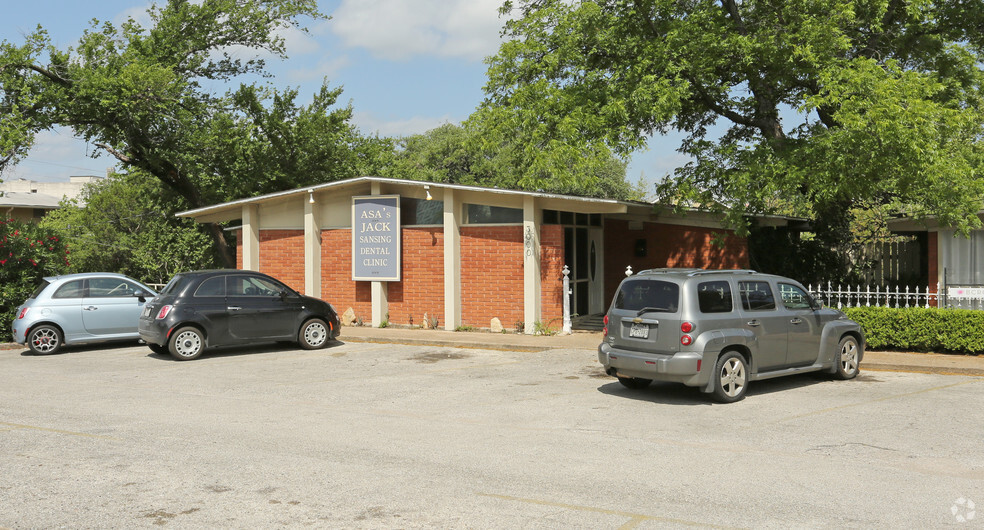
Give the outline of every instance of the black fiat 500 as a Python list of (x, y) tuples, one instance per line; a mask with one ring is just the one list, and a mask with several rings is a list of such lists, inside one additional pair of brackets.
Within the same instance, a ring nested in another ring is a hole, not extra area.
[(207, 270), (177, 274), (154, 299), (146, 304), (139, 320), (139, 335), (154, 352), (160, 354), (169, 353), (178, 360), (190, 360), (199, 357), (207, 347), (264, 342), (297, 341), (303, 349), (323, 348), (339, 334), (339, 319), (334, 308), (327, 302), (300, 294), (276, 279), (258, 272), (239, 270)]

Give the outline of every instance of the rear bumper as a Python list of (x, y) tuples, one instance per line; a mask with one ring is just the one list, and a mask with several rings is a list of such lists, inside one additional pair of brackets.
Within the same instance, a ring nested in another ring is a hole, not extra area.
[(618, 375), (663, 381), (678, 382), (690, 386), (702, 386), (706, 384), (713, 367), (708, 365), (702, 352), (690, 351), (665, 354), (642, 353), (616, 349), (603, 342), (598, 349), (598, 359), (609, 375)]
[(167, 326), (164, 320), (148, 320), (141, 318), (138, 324), (138, 329), (140, 337), (146, 343), (163, 346), (167, 344)]

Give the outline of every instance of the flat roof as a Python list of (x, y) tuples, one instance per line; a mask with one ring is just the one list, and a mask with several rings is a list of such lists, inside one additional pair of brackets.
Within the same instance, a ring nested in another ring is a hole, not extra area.
[[(325, 191), (338, 192), (375, 183), (421, 188), (427, 187), (434, 191), (443, 189), (518, 197), (531, 197), (542, 199), (540, 206), (545, 209), (606, 214), (626, 214), (633, 210), (637, 213), (667, 215), (669, 209), (656, 207), (653, 203), (646, 202), (566, 195), (536, 191), (529, 191), (447, 183), (368, 176), (364, 176), (332, 182), (314, 185), (236, 200), (200, 208), (179, 212), (175, 216), (195, 219), (199, 222), (226, 222), (240, 219), (243, 205), (268, 203)], [(804, 219), (774, 215), (757, 215), (756, 218), (770, 226), (785, 226)], [(688, 208), (688, 213), (701, 215), (710, 213), (696, 208)]]
[(53, 209), (57, 209), (62, 198), (42, 193), (22, 192), (13, 192), (5, 191), (0, 193), (0, 208), (8, 208), (12, 207), (25, 208)]

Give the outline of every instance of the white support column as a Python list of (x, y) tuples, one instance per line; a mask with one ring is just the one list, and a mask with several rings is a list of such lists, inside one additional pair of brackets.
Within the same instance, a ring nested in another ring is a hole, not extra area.
[(526, 196), (524, 200), (523, 210), (524, 214), (523, 228), (524, 250), (524, 330), (526, 334), (533, 334), (535, 330), (535, 323), (541, 320), (541, 274), (540, 251), (540, 221), (534, 197)]
[(242, 243), (243, 261), (242, 266), (243, 270), (248, 270), (259, 271), (259, 231), (260, 227), (259, 210), (259, 206), (254, 204), (248, 204), (243, 206), (242, 211)]
[(459, 208), (453, 190), (443, 189), (443, 197), (444, 215), (443, 213), (444, 255), (444, 325), (445, 330), (453, 331), (461, 325), (462, 298), (461, 293), (461, 261)]
[(305, 295), (321, 298), (321, 235), (317, 220), (320, 209), (314, 198), (313, 192), (310, 192), (304, 207), (304, 253)]
[[(388, 320), (387, 316), (388, 312), (388, 282), (373, 281), (371, 284), (371, 303), (372, 309), (371, 313), (372, 323), (372, 327), (379, 327), (383, 322)], [(381, 184), (374, 180), (371, 184), (371, 195), (381, 195)]]

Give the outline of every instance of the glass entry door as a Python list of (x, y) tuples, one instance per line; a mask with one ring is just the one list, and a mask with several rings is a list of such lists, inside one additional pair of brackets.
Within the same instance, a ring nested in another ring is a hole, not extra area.
[(571, 297), (571, 314), (581, 316), (604, 312), (604, 302), (602, 298), (601, 249), (602, 229), (576, 226), (564, 228), (565, 250), (565, 263), (571, 270), (569, 277), (572, 292)]

